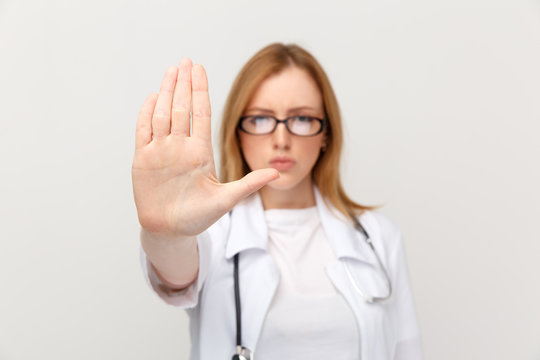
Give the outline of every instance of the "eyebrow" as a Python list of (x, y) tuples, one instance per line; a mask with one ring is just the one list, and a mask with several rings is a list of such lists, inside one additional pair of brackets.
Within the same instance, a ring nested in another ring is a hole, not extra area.
[[(302, 110), (310, 110), (314, 112), (318, 111), (314, 108), (309, 106), (301, 106), (299, 107), (291, 108), (286, 112), (290, 113)], [(246, 109), (246, 112), (253, 111), (257, 111), (269, 113), (274, 113), (274, 111), (270, 109), (261, 108), (257, 107), (253, 107), (253, 108)]]

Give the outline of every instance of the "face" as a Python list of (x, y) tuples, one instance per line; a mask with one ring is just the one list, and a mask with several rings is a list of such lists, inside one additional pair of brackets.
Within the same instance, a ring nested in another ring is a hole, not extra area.
[[(273, 167), (280, 171), (280, 178), (266, 185), (276, 189), (289, 190), (299, 186), (311, 186), (311, 172), (318, 158), (325, 139), (324, 131), (317, 135), (308, 137), (299, 136), (289, 133), (284, 124), (280, 123), (273, 133), (265, 135), (251, 135), (242, 131), (238, 131), (241, 148), (247, 163), (251, 170)], [(270, 77), (261, 84), (254, 94), (243, 115), (271, 115), (279, 119), (283, 119), (295, 115), (311, 116), (324, 119), (324, 112), (322, 96), (316, 83), (305, 70), (293, 66), (285, 69), (281, 72)]]

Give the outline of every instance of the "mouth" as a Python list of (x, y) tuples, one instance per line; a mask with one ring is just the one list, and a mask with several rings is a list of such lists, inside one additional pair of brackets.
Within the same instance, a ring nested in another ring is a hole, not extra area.
[(287, 157), (275, 157), (270, 160), (270, 166), (278, 170), (279, 171), (285, 171), (291, 169), (295, 164), (296, 163), (294, 159)]

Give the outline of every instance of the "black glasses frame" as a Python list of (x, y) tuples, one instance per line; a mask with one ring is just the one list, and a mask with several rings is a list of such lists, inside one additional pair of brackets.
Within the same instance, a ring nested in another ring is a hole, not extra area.
[[(237, 128), (242, 131), (248, 134), (256, 136), (268, 135), (274, 132), (280, 123), (284, 123), (286, 128), (289, 133), (296, 136), (307, 137), (315, 136), (321, 133), (324, 129), (326, 125), (326, 119), (319, 118), (310, 116), (300, 116), (307, 118), (320, 122), (321, 126), (318, 132), (308, 135), (301, 135), (294, 133), (290, 130), (288, 125), (288, 121), (293, 118), (299, 117), (299, 115), (291, 116), (287, 118), (282, 120), (270, 115), (250, 115), (246, 116), (240, 117)], [(270, 132), (262, 134), (253, 133), (248, 131), (244, 129), (242, 125), (244, 120), (248, 118), (252, 118), (255, 117), (267, 117), (276, 120), (274, 128)]]

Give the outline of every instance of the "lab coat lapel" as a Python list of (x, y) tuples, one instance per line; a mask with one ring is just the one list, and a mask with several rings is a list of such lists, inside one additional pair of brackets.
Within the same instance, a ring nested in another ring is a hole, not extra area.
[(262, 202), (258, 193), (255, 193), (236, 205), (232, 211), (231, 216), (231, 225), (225, 253), (226, 258), (231, 259), (237, 253), (249, 249), (259, 249), (266, 250), (268, 239), (267, 229)]
[[(346, 257), (355, 259), (374, 266), (378, 262), (365, 240), (365, 236), (354, 228), (337, 209), (331, 207), (327, 207), (317, 187), (314, 187), (317, 208), (323, 229), (333, 251), (338, 258), (344, 258)], [(363, 222), (361, 217), (360, 221), (369, 235), (371, 234), (369, 227)]]
[(225, 252), (226, 258), (232, 260), (236, 253), (240, 253), (239, 262), (240, 293), (242, 314), (242, 329), (243, 345), (254, 352), (255, 346), (268, 310), (278, 285), (279, 279), (279, 271), (270, 255), (266, 251), (268, 239), (267, 228), (260, 196), (256, 193), (243, 201), (235, 207), (231, 215), (231, 226)]
[[(363, 300), (355, 291), (351, 284), (346, 271), (344, 262), (339, 260), (329, 263), (326, 267), (327, 273), (334, 285), (350, 305), (358, 324), (359, 330), (361, 359), (392, 359), (391, 351), (392, 347), (393, 339), (392, 327), (390, 326), (384, 304), (370, 304)], [(370, 276), (362, 276), (363, 279), (356, 279), (359, 281), (366, 280)], [(359, 274), (355, 270), (355, 275)]]
[[(380, 282), (375, 275), (377, 262), (375, 256), (365, 241), (364, 235), (354, 229), (337, 210), (326, 206), (316, 186), (314, 187), (316, 203), (323, 228), (331, 247), (338, 258), (326, 266), (327, 274), (334, 285), (350, 305), (359, 326), (360, 334), (362, 359), (389, 359), (390, 338), (387, 315), (384, 310), (384, 305), (367, 303), (356, 293), (350, 282), (345, 267), (345, 262), (348, 262), (353, 276), (366, 290), (375, 294), (381, 293)], [(256, 193), (237, 205), (231, 215), (231, 227), (225, 251), (226, 258), (232, 262), (232, 258), (236, 253), (240, 253), (240, 285), (242, 316), (242, 333), (244, 346), (254, 351), (266, 316), (279, 282), (279, 270), (270, 255), (266, 252), (268, 240), (267, 228), (260, 196)], [(370, 226), (369, 221), (364, 221), (363, 216), (359, 219), (370, 237), (379, 236)]]
[[(348, 265), (352, 275), (357, 284), (362, 284), (362, 289), (371, 294), (384, 294), (386, 290), (385, 278), (381, 276), (375, 255), (367, 243), (364, 235), (355, 229), (343, 215), (330, 205), (325, 204), (319, 191), (315, 186), (316, 201), (322, 225), (326, 236), (335, 254), (337, 259), (327, 264), (326, 269), (328, 276), (336, 288), (344, 297), (350, 306), (355, 316), (359, 327), (362, 359), (390, 359), (391, 355), (389, 352), (392, 334), (389, 326), (384, 304), (369, 304), (356, 292), (347, 273), (346, 266)], [(365, 214), (358, 219), (372, 240), (380, 235), (369, 220), (369, 215)]]

